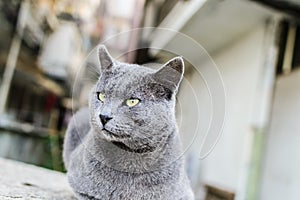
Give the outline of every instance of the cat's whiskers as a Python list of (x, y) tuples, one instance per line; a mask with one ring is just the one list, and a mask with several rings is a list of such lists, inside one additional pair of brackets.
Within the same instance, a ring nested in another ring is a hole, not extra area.
[(98, 74), (98, 78), (101, 74), (100, 71), (97, 69), (99, 68), (96, 64), (89, 62), (86, 63), (86, 68), (84, 68), (90, 72), (92, 72), (96, 74), (97, 76)]
[(91, 77), (83, 77), (79, 79), (81, 83), (82, 82), (84, 83), (87, 82), (96, 82), (97, 80), (96, 78), (96, 80)]

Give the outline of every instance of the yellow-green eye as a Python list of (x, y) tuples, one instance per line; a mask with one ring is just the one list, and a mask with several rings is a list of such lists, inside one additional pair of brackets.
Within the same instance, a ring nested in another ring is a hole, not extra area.
[(104, 102), (105, 98), (105, 94), (101, 93), (98, 93), (98, 99), (102, 102)]
[(126, 105), (130, 107), (136, 106), (140, 101), (139, 99), (135, 98), (130, 98), (132, 99), (127, 99), (126, 101)]

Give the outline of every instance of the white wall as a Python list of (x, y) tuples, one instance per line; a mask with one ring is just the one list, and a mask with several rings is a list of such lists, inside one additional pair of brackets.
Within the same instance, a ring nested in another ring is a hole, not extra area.
[[(221, 138), (212, 153), (206, 158), (197, 163), (193, 158), (192, 163), (196, 163), (200, 170), (201, 174), (193, 174), (193, 178), (198, 175), (201, 177), (201, 182), (216, 185), (239, 193), (243, 185), (243, 176), (247, 163), (247, 155), (250, 141), (248, 139), (251, 134), (251, 123), (256, 92), (262, 68), (262, 57), (264, 34), (264, 25), (262, 24), (246, 35), (238, 39), (229, 46), (215, 54), (211, 55), (218, 67), (223, 78), (226, 90), (226, 120), (224, 129)], [(199, 75), (195, 74), (187, 79), (187, 83), (184, 83), (181, 89), (179, 98), (183, 112), (182, 114), (184, 120), (181, 127), (183, 133), (182, 137), (186, 144), (186, 138), (191, 138), (190, 134), (194, 132), (197, 115), (196, 104), (193, 99), (191, 88), (196, 91), (198, 98), (200, 120), (199, 121), (200, 128), (197, 132), (201, 135), (200, 140), (196, 140), (195, 144), (190, 151), (198, 158), (199, 150), (202, 140), (201, 139), (211, 116), (210, 98), (204, 83)], [(188, 82), (192, 87), (188, 86)]]
[(284, 199), (289, 200), (300, 200), (300, 155), (299, 157), (300, 149), (300, 73), (300, 69), (288, 75), (279, 77), (276, 83), (274, 102), (272, 112), (272, 116), (267, 141), (265, 161), (263, 172), (260, 199), (265, 200), (280, 200)]
[(246, 149), (243, 147), (247, 146), (245, 139), (247, 138), (251, 130), (252, 115), (256, 92), (258, 86), (260, 75), (262, 71), (263, 58), (262, 57), (264, 34), (264, 26), (262, 25), (252, 32), (231, 46), (226, 48), (218, 54), (212, 56), (219, 68), (223, 77), (226, 90), (227, 100), (227, 118), (222, 136), (218, 144), (212, 153), (204, 162), (204, 169), (203, 173), (205, 182), (209, 182), (216, 183), (235, 190), (238, 188), (239, 180), (245, 166), (244, 157)]

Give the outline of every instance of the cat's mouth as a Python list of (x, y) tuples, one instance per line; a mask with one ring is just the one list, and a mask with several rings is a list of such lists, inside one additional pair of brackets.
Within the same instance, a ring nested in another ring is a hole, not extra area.
[(120, 138), (121, 139), (125, 137), (126, 136), (122, 135), (116, 134), (104, 128), (102, 129), (103, 133), (104, 134), (110, 137), (115, 138)]
[(110, 138), (111, 143), (124, 150), (130, 152), (136, 153), (140, 153), (153, 152), (155, 148), (150, 146), (148, 146), (141, 148), (132, 148), (127, 145), (119, 140), (122, 139), (131, 137), (127, 135), (122, 135), (116, 134), (104, 128), (103, 129), (103, 134), (104, 134)]

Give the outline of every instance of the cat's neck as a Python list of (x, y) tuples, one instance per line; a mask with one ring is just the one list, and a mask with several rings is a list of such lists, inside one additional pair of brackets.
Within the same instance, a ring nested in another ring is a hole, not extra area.
[(94, 158), (106, 166), (119, 171), (135, 173), (141, 173), (158, 170), (162, 169), (167, 167), (182, 157), (181, 146), (177, 133), (173, 133), (169, 135), (165, 144), (164, 145), (154, 149), (138, 149), (137, 151), (133, 151), (123, 146), (122, 144), (108, 141), (100, 138), (96, 133), (92, 131), (88, 136), (86, 145), (88, 153), (92, 154)]

